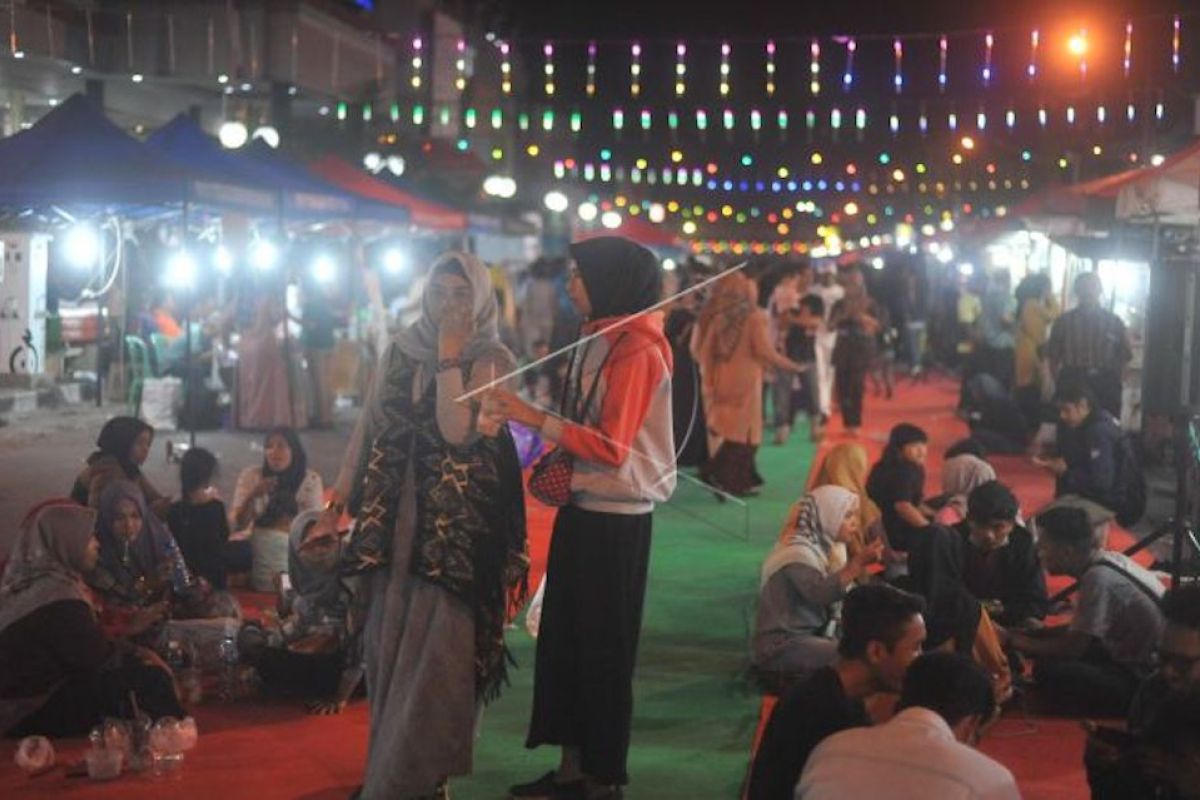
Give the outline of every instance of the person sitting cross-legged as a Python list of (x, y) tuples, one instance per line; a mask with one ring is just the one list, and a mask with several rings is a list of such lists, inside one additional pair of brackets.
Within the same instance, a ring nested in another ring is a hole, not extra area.
[(925, 605), (921, 598), (883, 583), (854, 588), (845, 599), (842, 613), (843, 625), (837, 660), (792, 689), (777, 704), (767, 724), (751, 769), (747, 800), (789, 800), (810, 753), (824, 738), (847, 728), (870, 725), (863, 699), (878, 692), (898, 692), (908, 666), (920, 655), (926, 632), (922, 615)]

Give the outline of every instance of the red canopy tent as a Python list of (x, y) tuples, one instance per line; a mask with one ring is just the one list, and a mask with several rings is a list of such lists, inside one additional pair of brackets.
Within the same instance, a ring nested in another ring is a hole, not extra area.
[(407, 208), (411, 216), (411, 222), (415, 226), (438, 231), (461, 231), (467, 229), (467, 215), (444, 205), (418, 197), (367, 174), (345, 161), (333, 155), (329, 155), (309, 165), (312, 171), (326, 180), (353, 194), (379, 202)]
[(675, 248), (682, 247), (682, 240), (663, 225), (651, 223), (636, 217), (624, 217), (620, 226), (614, 229), (607, 229), (601, 228), (581, 232), (577, 238), (583, 240), (611, 235), (622, 236), (647, 247), (660, 247)]

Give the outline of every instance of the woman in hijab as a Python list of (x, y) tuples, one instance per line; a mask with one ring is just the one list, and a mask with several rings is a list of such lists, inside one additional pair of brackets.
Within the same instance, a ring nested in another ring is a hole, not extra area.
[(660, 301), (662, 269), (654, 253), (627, 239), (607, 235), (570, 245), (575, 264), (568, 290), (575, 308), (587, 319), (569, 372), (562, 415), (553, 415), (530, 406), (508, 392), (498, 392), (488, 398), (486, 413), (534, 428), (572, 459), (569, 496), (555, 518), (537, 646), (533, 713), (526, 746), (557, 745), (562, 749), (558, 768), (533, 781), (509, 788), (511, 797), (577, 796), (618, 798), (628, 779), (627, 758), (633, 709), (632, 685), (647, 577), (654, 505), (669, 498), (675, 486), (675, 446), (672, 427), (672, 353), (663, 331), (663, 314), (651, 309)]
[(258, 299), (252, 327), (242, 331), (239, 343), (236, 388), (237, 426), (244, 430), (267, 430), (284, 424), (302, 430), (308, 426), (308, 412), (299, 356), (301, 349), (299, 341), (291, 347), (285, 347), (287, 332), (284, 328), (283, 310), (276, 294), (269, 292)]
[(111, 419), (103, 427), (97, 441), (97, 450), (88, 457), (85, 468), (78, 476), (71, 491), (71, 499), (82, 505), (97, 508), (102, 491), (113, 481), (130, 481), (137, 484), (149, 505), (160, 517), (164, 518), (171, 500), (158, 492), (141, 471), (153, 443), (154, 429), (146, 423), (136, 418), (123, 416)]
[(82, 576), (97, 564), (100, 548), (93, 531), (96, 512), (63, 502), (56, 502), (35, 507), (21, 526), (0, 585), (0, 735), (77, 736), (85, 733), (106, 716), (131, 717), (130, 694), (150, 717), (183, 715), (168, 670), (152, 652), (108, 639), (98, 624)]
[(257, 592), (274, 592), (278, 575), (287, 571), (288, 533), (295, 518), (301, 512), (318, 510), (322, 507), (324, 488), (320, 475), (307, 467), (307, 456), (298, 434), (293, 428), (279, 427), (269, 432), (264, 440), (264, 459), (261, 467), (248, 467), (242, 471), (236, 484), (231, 513), (231, 527), (237, 532), (230, 540), (235, 542), (249, 540), (251, 552), (251, 584)]
[(996, 480), (996, 472), (988, 462), (974, 455), (965, 454), (949, 458), (943, 462), (941, 480), (942, 493), (941, 498), (943, 504), (935, 516), (935, 522), (948, 526), (956, 525), (967, 518), (968, 497), (974, 489), (990, 481)]
[(882, 516), (879, 508), (870, 498), (867, 492), (866, 483), (869, 465), (868, 454), (864, 446), (851, 442), (845, 442), (836, 445), (829, 451), (812, 481), (812, 487), (832, 485), (850, 490), (858, 497), (859, 539), (849, 544), (852, 553), (865, 542), (886, 539), (882, 525)]
[(263, 634), (256, 638), (251, 633), (263, 630), (255, 624), (248, 624), (239, 638), (239, 648), (261, 676), (267, 693), (307, 699), (311, 713), (336, 714), (343, 710), (363, 678), (361, 638), (353, 633), (350, 622), (351, 596), (340, 577), (341, 537), (335, 532), (317, 528), (322, 511), (307, 511), (296, 517), (290, 533), (288, 575), (292, 587), (285, 593), (282, 611), (285, 617), (280, 632), (282, 639), (277, 645), (268, 646)]
[(925, 475), (924, 465), (927, 453), (927, 435), (920, 427), (907, 423), (900, 423), (891, 430), (888, 442), (879, 461), (872, 469), (867, 481), (867, 494), (881, 508), (883, 522), (890, 547), (898, 551), (907, 552), (914, 539), (929, 525), (932, 512), (923, 502)]
[(363, 638), (371, 727), (362, 798), (409, 798), (443, 796), (448, 778), (471, 773), (477, 714), (481, 705), (497, 697), (506, 679), (507, 654), (503, 638), (510, 593), (523, 599), (527, 567), (523, 489), (517, 453), (507, 427), (480, 430), (477, 402), (459, 402), (460, 396), (512, 371), (516, 359), (498, 340), (496, 303), (486, 266), (468, 253), (446, 253), (435, 261), (421, 301), (420, 317), (395, 337), (382, 358), (344, 460), (331, 503), (311, 535), (320, 537), (334, 530), (344, 503), (356, 516), (356, 526), (342, 558), (344, 572), (359, 576), (357, 594), (366, 607)]
[(756, 494), (762, 483), (755, 464), (755, 455), (762, 438), (764, 368), (772, 366), (791, 373), (801, 372), (806, 368), (778, 352), (770, 340), (768, 314), (757, 306), (757, 284), (740, 272), (735, 272), (718, 282), (713, 294), (702, 309), (693, 340), (693, 349), (701, 372), (706, 421), (708, 426), (710, 459), (701, 469), (701, 479), (719, 489), (737, 496)]
[(193, 601), (197, 588), (174, 538), (163, 522), (149, 511), (138, 487), (126, 480), (109, 484), (100, 497), (96, 530), (100, 551), (97, 565), (84, 576), (88, 584), (96, 593), (104, 626), (115, 635), (149, 643), (154, 641), (169, 615), (173, 600)]
[(780, 674), (785, 683), (802, 680), (814, 671), (832, 663), (836, 656), (838, 615), (841, 600), (853, 582), (863, 576), (867, 566), (881, 558), (882, 541), (866, 546), (847, 558), (847, 544), (859, 536), (859, 498), (853, 491), (837, 486), (818, 486), (793, 505), (776, 545), (765, 561), (761, 573), (759, 606), (752, 646), (752, 662), (759, 671)]

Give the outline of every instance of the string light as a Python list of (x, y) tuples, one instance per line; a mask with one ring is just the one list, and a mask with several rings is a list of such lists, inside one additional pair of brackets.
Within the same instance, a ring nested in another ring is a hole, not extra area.
[(894, 87), (897, 94), (901, 93), (903, 86), (903, 76), (902, 72), (903, 56), (903, 44), (900, 38), (895, 38), (893, 44), (893, 48), (895, 63), (895, 72), (893, 80)]
[(857, 47), (855, 39), (849, 38), (846, 44), (846, 64), (842, 80), (844, 91), (849, 92), (853, 84), (853, 71), (855, 54)]
[(821, 47), (818, 39), (814, 38), (811, 42), (810, 47), (810, 91), (813, 96), (820, 95), (820, 59)]
[(939, 40), (939, 65), (938, 80), (939, 92), (944, 93), (947, 85), (948, 38), (943, 34)]
[(643, 130), (650, 130), (652, 126), (652, 112), (648, 109), (641, 109), (640, 118), (641, 126)]
[(555, 69), (553, 61), (554, 47), (552, 43), (546, 41), (543, 50), (545, 60), (544, 67), (544, 73), (545, 77), (544, 86), (545, 95), (548, 97), (553, 97), (555, 93), (555, 81), (554, 79)]
[(708, 117), (707, 112), (703, 109), (697, 109), (695, 113), (696, 126), (699, 131), (705, 131), (708, 126)]
[(1123, 56), (1123, 69), (1124, 77), (1129, 78), (1131, 71), (1132, 41), (1133, 29), (1133, 25), (1132, 21), (1127, 21), (1125, 28), (1125, 34)]
[(1006, 111), (1005, 118), (1006, 127), (1010, 129), (1010, 130), (1014, 128), (1016, 123), (1016, 111), (1010, 108)]
[(466, 89), (466, 41), (461, 38), (456, 41), (455, 82), (455, 87), (457, 91), (462, 92)]
[(761, 112), (757, 109), (752, 109), (750, 116), (750, 122), (752, 130), (759, 131), (762, 123)]
[(503, 95), (512, 95), (512, 78), (511, 45), (506, 41), (502, 41), (499, 45), (501, 56), (501, 86)]
[(1038, 117), (1039, 125), (1043, 128), (1047, 126), (1048, 122), (1048, 112), (1044, 106), (1039, 106), (1038, 111)]
[(1106, 123), (1107, 117), (1107, 111), (1105, 105), (1098, 105), (1096, 111), (1097, 122), (1102, 125)]
[(721, 46), (720, 77), (719, 89), (721, 97), (728, 97), (730, 90), (730, 63), (731, 45), (727, 42), (723, 42)]
[(784, 109), (779, 109), (777, 117), (777, 125), (781, 131), (786, 131), (789, 124), (789, 113)]
[(639, 97), (641, 89), (641, 64), (640, 62), (642, 49), (640, 43), (634, 42), (631, 46), (630, 85), (630, 90), (631, 96), (635, 98)]
[(776, 69), (775, 60), (775, 54), (776, 48), (774, 40), (769, 40), (766, 44), (766, 90), (768, 97), (773, 96), (776, 88), (775, 81), (775, 73)]
[(948, 127), (951, 131), (956, 131), (958, 126), (958, 117), (957, 113), (952, 111), (953, 112), (949, 112), (947, 121)]
[(687, 44), (681, 41), (677, 43), (676, 48), (675, 81), (675, 93), (676, 97), (683, 97), (686, 92), (686, 62)]
[(1178, 14), (1173, 17), (1172, 52), (1172, 66), (1175, 73), (1179, 73), (1181, 66), (1181, 19)]
[(1031, 33), (1031, 49), (1030, 60), (1027, 69), (1027, 74), (1030, 81), (1036, 80), (1038, 70), (1037, 63), (1040, 38), (1040, 33), (1038, 29), (1034, 29)]
[(1136, 106), (1132, 103), (1127, 104), (1126, 113), (1127, 121), (1131, 123), (1135, 122), (1136, 118)]
[(830, 124), (832, 129), (837, 130), (841, 128), (842, 124), (842, 114), (839, 108), (834, 107), (830, 113)]
[(976, 126), (979, 131), (985, 131), (987, 124), (987, 114), (981, 109), (976, 116)]
[(412, 72), (410, 83), (413, 89), (420, 89), (422, 84), (423, 50), (423, 42), (422, 38), (418, 36), (412, 40), (413, 55), (411, 60)]
[(1076, 112), (1074, 106), (1068, 106), (1066, 110), (1066, 117), (1068, 125), (1074, 125), (1076, 120)]
[(985, 35), (985, 51), (984, 64), (982, 70), (982, 79), (983, 85), (986, 89), (990, 84), (992, 76), (992, 64), (994, 41), (994, 34), (990, 32)]
[(865, 130), (867, 123), (867, 113), (865, 109), (861, 107), (856, 109), (855, 116), (855, 125), (857, 130), (861, 131)]
[(925, 135), (928, 131), (928, 117), (923, 107), (918, 119), (918, 127), (922, 135)]
[(735, 115), (732, 109), (725, 108), (722, 115), (723, 127), (728, 131), (733, 130), (735, 126)]
[(1087, 60), (1088, 42), (1086, 29), (1081, 29), (1069, 42), (1069, 48), (1073, 54), (1079, 56), (1079, 66), (1081, 79), (1086, 79), (1087, 73)]
[(586, 84), (585, 90), (588, 97), (594, 97), (596, 93), (596, 63), (597, 47), (595, 41), (589, 41), (587, 51)]

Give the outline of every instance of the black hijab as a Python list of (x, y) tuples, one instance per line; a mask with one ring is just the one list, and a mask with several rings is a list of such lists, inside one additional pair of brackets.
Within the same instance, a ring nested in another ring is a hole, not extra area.
[(590, 317), (594, 319), (632, 315), (651, 307), (661, 299), (662, 283), (661, 269), (658, 260), (650, 250), (626, 238), (617, 236), (602, 236), (571, 244), (569, 249), (587, 290), (592, 309)]
[(293, 519), (299, 511), (296, 495), (307, 473), (307, 456), (297, 432), (290, 427), (280, 426), (271, 430), (264, 439), (264, 447), (271, 438), (277, 436), (284, 438), (288, 445), (292, 455), (291, 462), (285, 470), (278, 472), (272, 471), (264, 455), (262, 470), (263, 477), (276, 478), (276, 489), (269, 497), (267, 507), (257, 521), (259, 525), (268, 526), (282, 519)]
[(96, 442), (97, 450), (88, 459), (88, 463), (92, 464), (101, 457), (108, 456), (116, 459), (129, 479), (134, 480), (140, 475), (140, 467), (131, 460), (130, 454), (138, 436), (147, 431), (153, 436), (154, 428), (135, 417), (121, 416), (109, 420), (103, 427)]

